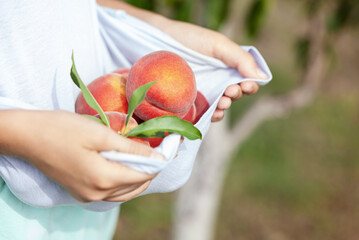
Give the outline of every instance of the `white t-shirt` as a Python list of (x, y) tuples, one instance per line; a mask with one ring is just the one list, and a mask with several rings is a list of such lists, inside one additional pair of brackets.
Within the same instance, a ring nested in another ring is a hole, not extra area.
[[(95, 0), (62, 0), (58, 1), (32, 0), (11, 0), (9, 1), (0, 1), (0, 97), (15, 102), (27, 103), (44, 110), (61, 109), (73, 111), (73, 102), (79, 91), (72, 82), (69, 73), (71, 65), (71, 54), (74, 49), (77, 66), (84, 80), (88, 82), (103, 74), (103, 68), (100, 56), (101, 48)], [(40, 208), (29, 206), (13, 195), (0, 176), (0, 239), (112, 239), (118, 216), (118, 208), (105, 212), (94, 212), (78, 207), (62, 207)], [(8, 181), (16, 183), (18, 187), (17, 195), (27, 189), (33, 193), (30, 197), (37, 203), (36, 195), (44, 198), (39, 191), (34, 190), (25, 184), (31, 183), (41, 189), (45, 188), (40, 183), (36, 185), (35, 179), (39, 177), (39, 173), (25, 163), (18, 159), (8, 159), (0, 155), (0, 166), (1, 176), (8, 177)], [(13, 174), (22, 170), (24, 176), (30, 175), (27, 180)]]
[(43, 110), (58, 109), (65, 109), (73, 112), (74, 105), (67, 98), (75, 98), (78, 92), (69, 75), (71, 64), (71, 54), (74, 50), (76, 64), (83, 80), (88, 82), (103, 74), (104, 69), (101, 59), (101, 39), (99, 33), (95, 1), (84, 0), (38, 1), (33, 0), (27, 1), (20, 1), (1, 1), (0, 7), (0, 96), (19, 100), (33, 105)]
[[(20, 105), (30, 109), (34, 107), (43, 110), (61, 109), (74, 111), (74, 103), (79, 91), (70, 78), (71, 54), (74, 50), (76, 66), (83, 81), (87, 83), (104, 74), (123, 66), (129, 67), (138, 59), (148, 53), (159, 50), (168, 50), (180, 55), (188, 62), (195, 74), (198, 89), (205, 95), (211, 106), (196, 125), (204, 136), (209, 126), (211, 117), (226, 86), (246, 80), (235, 69), (231, 69), (218, 60), (200, 54), (187, 48), (159, 30), (123, 12), (97, 7), (94, 0), (82, 0), (40, 1), (1, 1), (0, 6), (0, 109), (12, 108)], [(0, 174), (14, 195), (24, 202), (34, 206), (49, 207), (63, 205), (74, 205), (97, 211), (103, 211), (116, 207), (119, 203), (106, 202), (82, 203), (75, 200), (59, 186), (29, 164), (19, 159), (0, 156)], [(172, 157), (178, 149), (178, 155), (159, 167), (160, 172), (143, 194), (176, 190), (186, 182), (190, 175), (201, 140), (191, 141), (186, 138), (180, 147), (172, 145), (168, 136), (164, 142), (170, 145), (163, 153), (169, 152)], [(244, 47), (253, 56), (258, 65), (269, 76), (269, 80), (257, 80), (261, 85), (270, 81), (271, 74), (264, 60), (254, 47)], [(135, 169), (148, 169), (149, 161), (138, 161)], [(116, 156), (109, 155), (109, 159), (116, 160)]]

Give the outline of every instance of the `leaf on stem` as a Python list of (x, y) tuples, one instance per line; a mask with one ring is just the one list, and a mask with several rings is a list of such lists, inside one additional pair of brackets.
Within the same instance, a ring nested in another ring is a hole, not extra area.
[(180, 118), (176, 116), (172, 116), (168, 115), (169, 116), (165, 116), (151, 119), (142, 123), (130, 131), (127, 135), (129, 137), (135, 137), (133, 136), (140, 137), (165, 137), (165, 132), (177, 133), (191, 140), (202, 139), (202, 135), (200, 131), (191, 123)]
[(87, 87), (82, 81), (77, 72), (74, 61), (74, 55), (72, 51), (72, 65), (70, 74), (73, 81), (81, 90), (83, 94), (84, 98), (89, 106), (99, 113), (100, 117), (104, 124), (110, 127), (110, 123), (108, 118), (106, 114), (103, 111), (100, 106), (95, 99)]
[(144, 100), (147, 93), (149, 89), (152, 85), (156, 83), (155, 81), (148, 83), (141, 86), (136, 89), (131, 96), (128, 105), (128, 113), (125, 126), (127, 127), (128, 123), (130, 120), (136, 107)]

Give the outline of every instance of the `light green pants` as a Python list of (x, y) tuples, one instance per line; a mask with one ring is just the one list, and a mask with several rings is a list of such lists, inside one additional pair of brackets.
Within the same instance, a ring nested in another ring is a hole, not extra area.
[(112, 239), (113, 234), (116, 226), (119, 212), (119, 207), (106, 212), (93, 212), (77, 207), (66, 206), (49, 208), (38, 208), (30, 206), (22, 202), (15, 197), (0, 177), (0, 239), (13, 240), (36, 240), (40, 239), (63, 240), (63, 239), (86, 240), (100, 239), (101, 240)]

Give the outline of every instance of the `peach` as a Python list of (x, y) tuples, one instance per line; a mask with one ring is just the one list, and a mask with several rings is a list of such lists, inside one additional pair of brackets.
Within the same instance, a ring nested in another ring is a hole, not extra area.
[[(183, 119), (190, 122), (194, 124), (197, 123), (202, 116), (208, 109), (210, 106), (207, 100), (203, 94), (201, 92), (197, 91), (197, 96), (194, 103), (189, 111)], [(163, 139), (164, 138), (153, 137), (152, 138), (148, 138), (148, 139), (150, 146), (154, 148), (158, 146), (162, 143)], [(168, 133), (166, 133), (166, 136), (168, 136)]]
[(194, 73), (185, 60), (176, 54), (166, 51), (158, 51), (149, 54), (139, 59), (132, 67), (129, 73), (126, 88), (126, 92), (127, 100), (129, 100), (135, 89), (149, 82), (156, 81), (156, 82), (148, 91), (144, 101), (135, 109), (135, 114), (140, 118), (145, 121), (149, 119), (166, 115), (176, 115), (181, 118), (185, 116), (192, 106), (195, 100), (197, 91)]
[(158, 147), (162, 142), (163, 140), (163, 138), (155, 137), (151, 137), (153, 138), (148, 138), (149, 144), (152, 148)]
[[(152, 148), (158, 147), (162, 142), (164, 138), (156, 137), (150, 137), (152, 138), (148, 138), (149, 144)], [(165, 132), (165, 135), (167, 136), (170, 134), (167, 132)]]
[(196, 108), (196, 116), (193, 122), (192, 122), (193, 124), (197, 123), (204, 113), (208, 110), (210, 106), (207, 100), (203, 94), (201, 92), (197, 91), (197, 96), (194, 103)]
[(210, 106), (207, 100), (201, 92), (197, 91), (197, 96), (193, 105), (190, 110), (187, 114), (183, 119), (190, 122), (194, 124), (197, 123), (202, 116), (208, 109)]
[[(134, 118), (131, 118), (128, 124), (127, 129), (125, 126), (127, 114), (121, 113), (119, 112), (111, 111), (109, 112), (105, 112), (109, 120), (111, 129), (124, 136), (131, 130), (137, 126), (138, 126), (138, 124)], [(129, 139), (148, 145), (150, 144), (146, 138), (129, 137)], [(98, 114), (94, 117), (100, 118), (99, 114)]]
[(183, 119), (192, 123), (194, 123), (194, 122), (196, 118), (196, 108), (195, 104), (193, 104), (189, 111), (183, 118)]
[[(104, 112), (111, 111), (116, 111), (124, 113), (127, 113), (128, 107), (128, 103), (126, 97), (126, 79), (121, 74), (112, 73), (100, 77), (93, 81), (87, 86), (89, 90), (93, 95), (96, 100)], [(94, 115), (98, 113), (88, 105), (85, 100), (82, 93), (80, 93), (76, 101), (75, 106), (75, 112), (82, 114)]]
[(117, 73), (123, 75), (127, 80), (128, 76), (129, 73), (130, 69), (130, 68), (120, 68), (116, 70), (112, 73)]

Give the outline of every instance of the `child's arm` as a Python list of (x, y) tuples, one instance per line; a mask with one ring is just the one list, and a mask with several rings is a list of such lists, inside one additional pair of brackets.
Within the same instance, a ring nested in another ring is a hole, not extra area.
[(114, 131), (94, 121), (73, 113), (62, 111), (37, 111), (15, 110), (0, 110), (0, 154), (16, 156), (21, 158), (33, 165), (49, 177), (59, 183), (75, 198), (83, 202), (104, 200), (109, 201), (126, 201), (136, 196), (145, 190), (154, 176), (138, 172), (115, 162), (108, 161), (99, 154), (100, 151), (117, 150), (124, 152), (137, 154), (164, 160), (163, 156), (149, 147), (116, 134)]
[[(269, 78), (257, 66), (252, 56), (241, 48), (240, 46), (222, 34), (214, 31), (191, 24), (183, 22), (171, 20), (155, 13), (140, 9), (123, 2), (115, 0), (97, 0), (98, 4), (102, 6), (125, 10), (129, 14), (146, 22), (160, 29), (172, 37), (186, 46), (203, 54), (219, 59), (229, 66), (235, 68), (245, 77), (252, 78), (265, 79)], [(242, 83), (229, 86), (220, 100), (218, 104), (217, 109), (212, 117), (212, 121), (218, 121), (222, 119), (224, 115), (224, 110), (228, 109), (233, 101), (241, 98), (243, 94), (251, 95), (257, 92), (259, 87), (257, 83), (248, 81)]]

